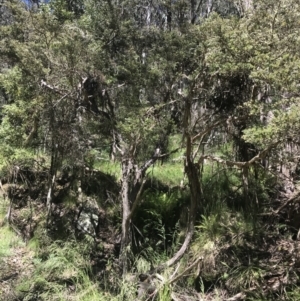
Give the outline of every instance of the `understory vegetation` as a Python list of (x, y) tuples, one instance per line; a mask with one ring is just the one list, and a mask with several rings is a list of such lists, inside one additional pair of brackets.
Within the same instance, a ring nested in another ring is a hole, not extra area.
[(0, 8), (0, 301), (97, 301), (106, 300), (151, 301), (235, 301), (300, 300), (300, 186), (299, 182), (300, 76), (300, 2), (296, 0), (188, 0), (168, 1), (60, 0), (38, 1), (1, 0)]

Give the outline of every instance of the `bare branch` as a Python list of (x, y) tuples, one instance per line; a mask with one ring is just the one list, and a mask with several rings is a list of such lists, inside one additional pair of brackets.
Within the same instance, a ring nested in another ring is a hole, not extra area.
[(130, 220), (135, 211), (136, 208), (140, 202), (142, 193), (143, 192), (143, 188), (146, 181), (146, 179), (143, 179), (143, 180), (138, 192), (131, 209), (130, 213), (127, 218), (129, 220)]
[(226, 119), (222, 119), (214, 123), (208, 127), (203, 131), (197, 134), (193, 137), (192, 138), (192, 142), (194, 142), (197, 138), (202, 137), (204, 136), (212, 130), (217, 126), (225, 122), (226, 121), (228, 120)]
[(267, 147), (267, 148), (260, 152), (258, 154), (248, 161), (241, 162), (237, 161), (237, 162), (229, 160), (219, 158), (214, 156), (208, 155), (201, 156), (198, 161), (198, 164), (200, 164), (206, 159), (220, 163), (230, 167), (244, 168), (249, 166), (260, 160), (264, 159), (272, 149), (276, 147), (281, 141), (279, 141), (277, 142), (272, 144)]
[(160, 155), (155, 155), (150, 159), (143, 164), (143, 165), (139, 170), (140, 173), (142, 173), (144, 172), (159, 159), (161, 159), (170, 155), (177, 152), (177, 151), (181, 149), (182, 148), (177, 148), (168, 153)]

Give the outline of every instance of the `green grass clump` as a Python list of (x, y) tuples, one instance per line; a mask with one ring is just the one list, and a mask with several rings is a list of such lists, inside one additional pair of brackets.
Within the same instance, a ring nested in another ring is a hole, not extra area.
[(178, 162), (169, 162), (162, 164), (156, 164), (149, 170), (149, 174), (152, 180), (154, 181), (156, 180), (162, 183), (171, 187), (177, 186), (181, 185), (181, 183), (184, 179), (183, 164), (184, 163), (180, 161)]
[[(26, 298), (23, 300), (33, 300), (35, 296), (39, 296), (39, 300), (43, 301), (54, 300), (69, 300), (73, 301), (98, 300), (105, 300), (103, 293), (100, 292), (95, 282), (90, 278), (91, 272), (91, 267), (87, 250), (85, 250), (85, 246), (75, 242), (76, 241), (68, 241), (66, 242), (58, 241), (47, 247), (47, 255), (43, 259), (38, 257), (34, 260), (35, 269), (32, 275), (27, 278), (23, 278), (17, 287), (18, 296), (21, 298)], [(25, 287), (26, 289), (26, 297), (24, 294)]]

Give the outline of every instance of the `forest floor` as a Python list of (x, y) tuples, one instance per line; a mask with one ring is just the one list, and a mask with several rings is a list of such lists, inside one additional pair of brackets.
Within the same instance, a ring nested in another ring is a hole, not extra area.
[[(57, 193), (68, 201), (63, 203), (53, 204), (52, 229), (47, 229), (45, 221), (45, 203), (36, 201), (27, 204), (21, 201), (28, 198), (28, 191), (21, 186), (15, 191), (16, 203), (11, 216), (12, 222), (10, 227), (5, 219), (9, 202), (0, 195), (0, 301), (32, 301), (37, 300), (58, 301), (70, 301), (135, 300), (138, 286), (136, 278), (128, 283), (124, 283), (120, 276), (118, 264), (118, 228), (120, 209), (112, 197), (115, 187), (110, 185), (111, 193), (101, 206), (90, 196), (86, 196), (85, 208), (72, 203), (72, 191), (67, 189), (71, 186), (67, 182)], [(299, 204), (300, 194), (295, 186), (294, 192), (280, 193), (270, 201), (264, 205), (264, 210), (252, 219), (252, 212), (239, 208), (231, 207), (223, 202), (212, 207), (199, 219), (190, 249), (179, 266), (167, 272), (182, 275), (172, 289), (156, 298), (160, 301), (266, 301), (271, 300), (300, 301), (300, 292), (299, 285), (300, 269)], [(140, 239), (143, 229), (138, 218), (144, 218), (150, 225), (146, 232), (157, 247), (157, 239), (161, 240), (153, 226), (158, 227), (159, 223), (155, 224), (153, 212), (166, 214), (156, 216), (167, 218), (162, 223), (170, 220), (176, 210), (181, 211), (173, 205), (178, 203), (177, 195), (173, 192), (151, 190), (149, 186), (139, 213), (135, 221), (137, 245), (146, 242)], [(65, 235), (72, 232), (80, 212), (88, 213), (88, 210), (97, 210), (100, 226), (97, 239), (88, 233), (70, 238)], [(150, 259), (166, 260), (162, 251), (156, 252), (149, 246), (149, 251), (145, 248), (139, 253), (134, 254), (135, 268), (132, 272), (137, 276), (140, 272), (151, 270)], [(204, 259), (185, 275), (184, 271), (196, 261), (200, 256)], [(211, 192), (207, 195), (208, 205), (215, 199)], [(222, 178), (218, 177), (215, 185), (222, 185)], [(101, 183), (105, 180), (100, 173), (98, 179)], [(179, 246), (172, 242), (170, 247), (175, 248)], [(180, 214), (173, 219), (181, 218)]]

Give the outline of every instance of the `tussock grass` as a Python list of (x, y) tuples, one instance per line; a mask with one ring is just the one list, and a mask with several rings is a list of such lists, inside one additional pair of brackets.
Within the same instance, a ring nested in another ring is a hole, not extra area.
[(35, 270), (33, 274), (30, 278), (23, 278), (17, 287), (17, 291), (20, 297), (24, 297), (24, 291), (26, 291), (26, 298), (34, 298), (34, 296), (38, 295), (41, 301), (56, 300), (80, 301), (91, 300), (107, 300), (99, 289), (96, 283), (93, 279), (90, 278), (91, 272), (91, 268), (89, 259), (86, 255), (88, 254), (87, 246), (77, 243), (74, 241), (62, 242), (58, 241), (48, 246), (46, 251), (43, 252), (48, 254), (44, 259), (37, 257), (35, 260)]

